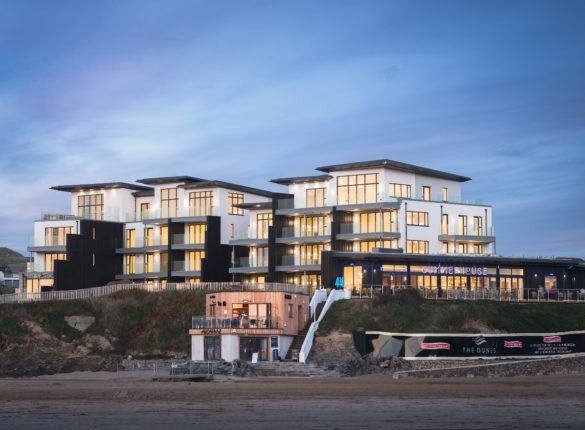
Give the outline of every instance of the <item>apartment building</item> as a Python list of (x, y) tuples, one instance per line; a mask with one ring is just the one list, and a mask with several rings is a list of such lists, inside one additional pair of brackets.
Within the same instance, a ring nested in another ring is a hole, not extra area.
[[(274, 198), (272, 205), (247, 207), (255, 224), (231, 244), (249, 246), (249, 256), (229, 270), (239, 280), (280, 282), (331, 287), (339, 280), (347, 288), (360, 295), (365, 288), (412, 286), (437, 289), (454, 288), (498, 288), (523, 292), (523, 288), (554, 290), (558, 288), (572, 288), (585, 284), (583, 260), (577, 259), (516, 259), (496, 256), (496, 243), (491, 206), (463, 198), (462, 185), (471, 179), (464, 176), (385, 159), (317, 167), (320, 174), (273, 179), (273, 183), (287, 186), (289, 196)], [(260, 219), (270, 223), (265, 229), (268, 237), (261, 242), (253, 237)]]
[[(273, 194), (267, 191), (216, 180), (211, 181), (189, 176), (142, 178), (135, 184), (119, 182), (57, 186), (51, 189), (71, 193), (71, 212), (67, 214), (44, 214), (41, 220), (35, 222), (34, 235), (28, 248), (34, 260), (25, 276), (27, 292), (36, 294), (41, 291), (86, 288), (102, 285), (112, 281), (165, 283), (174, 282), (230, 281), (229, 269), (234, 248), (228, 244), (238, 230), (249, 224), (248, 213), (237, 205), (272, 200)], [(241, 253), (241, 249), (236, 246), (236, 252)]]

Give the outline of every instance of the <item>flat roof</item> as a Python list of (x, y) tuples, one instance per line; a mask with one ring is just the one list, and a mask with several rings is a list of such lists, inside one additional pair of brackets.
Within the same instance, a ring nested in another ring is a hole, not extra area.
[(381, 159), (379, 160), (365, 161), (331, 165), (319, 167), (315, 169), (327, 173), (336, 171), (351, 170), (356, 170), (372, 168), (387, 168), (412, 173), (456, 181), (461, 182), (465, 182), (471, 180), (471, 178), (455, 174), (406, 163), (387, 159)]
[(70, 192), (81, 191), (85, 190), (108, 189), (127, 189), (131, 190), (140, 191), (152, 190), (152, 188), (140, 185), (132, 184), (124, 182), (108, 182), (106, 183), (76, 184), (74, 185), (60, 185), (51, 187), (51, 189), (59, 191)]
[(212, 180), (208, 181), (205, 181), (186, 184), (180, 186), (185, 189), (192, 189), (214, 187), (218, 187), (253, 194), (259, 195), (272, 198), (274, 193), (270, 191), (246, 186), (222, 181), (218, 180)]
[(283, 178), (271, 179), (270, 182), (271, 182), (283, 185), (287, 185), (297, 183), (317, 182), (326, 181), (332, 179), (332, 176), (327, 174), (323, 174), (321, 175), (302, 176), (294, 177)]
[(333, 258), (346, 258), (360, 260), (380, 260), (422, 263), (464, 263), (517, 265), (526, 264), (540, 265), (573, 266), (577, 266), (585, 269), (585, 260), (577, 257), (562, 257), (550, 258), (540, 257), (536, 258), (532, 257), (481, 256), (461, 255), (429, 254), (411, 254), (387, 252), (379, 252), (361, 253), (341, 251), (324, 251), (331, 253)]
[(154, 196), (154, 189), (150, 189), (148, 190), (144, 190), (133, 192), (133, 196), (138, 197), (147, 197)]
[(205, 181), (207, 180), (196, 177), (188, 176), (170, 176), (166, 177), (158, 177), (146, 178), (140, 179), (135, 182), (151, 185), (155, 185), (169, 183), (177, 183), (181, 182), (186, 183), (192, 183)]

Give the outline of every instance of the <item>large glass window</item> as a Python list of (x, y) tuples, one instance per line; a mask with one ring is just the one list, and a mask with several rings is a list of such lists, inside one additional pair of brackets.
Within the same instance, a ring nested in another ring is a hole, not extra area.
[(328, 249), (324, 244), (314, 244), (310, 245), (295, 245), (295, 254), (299, 256), (300, 261), (299, 262), (300, 265), (313, 265), (321, 263), (321, 252)]
[(168, 245), (169, 233), (169, 229), (168, 225), (162, 225), (160, 228), (160, 244), (163, 245)]
[(340, 205), (354, 204), (373, 203), (377, 202), (378, 188), (378, 174), (361, 174), (357, 175), (338, 176), (337, 180), (337, 203)]
[(449, 218), (448, 214), (442, 214), (441, 219), (441, 234), (446, 235), (450, 234), (449, 233)]
[(329, 221), (328, 217), (324, 216), (307, 216), (309, 217), (298, 218), (300, 221), (300, 236), (304, 237), (317, 236), (322, 236), (329, 235), (329, 231), (328, 227)]
[(125, 255), (124, 258), (124, 273), (127, 274), (135, 274), (136, 272), (136, 256), (134, 255)]
[(97, 220), (102, 220), (104, 208), (103, 207), (103, 194), (94, 194), (90, 195), (82, 195), (78, 196), (78, 216), (85, 218)]
[(209, 361), (216, 361), (221, 360), (221, 336), (204, 336), (204, 360)]
[(145, 227), (144, 234), (145, 241), (145, 246), (154, 246), (154, 228), (150, 227), (146, 228)]
[(344, 266), (344, 288), (351, 290), (354, 294), (358, 294), (362, 291), (363, 270), (362, 266)]
[(268, 361), (268, 337), (240, 337), (240, 360), (245, 361), (252, 361), (253, 356), (256, 352), (258, 361)]
[(233, 215), (237, 215), (244, 216), (244, 209), (234, 206), (238, 204), (244, 203), (244, 194), (232, 192), (228, 193), (228, 214)]
[(411, 185), (407, 184), (391, 183), (389, 185), (389, 197), (404, 198), (411, 198)]
[(373, 240), (354, 242), (353, 248), (355, 252), (371, 252), (375, 248), (398, 249), (398, 239), (391, 239), (389, 240)]
[(177, 209), (178, 203), (177, 192), (177, 188), (168, 188), (164, 189), (161, 189), (161, 218), (171, 218), (177, 216)]
[(427, 226), (429, 225), (429, 221), (428, 212), (407, 211), (407, 223), (408, 225), (419, 226)]
[(187, 227), (187, 236), (188, 241), (185, 243), (192, 244), (204, 244), (205, 242), (206, 224), (189, 224)]
[(467, 230), (468, 224), (467, 225), (468, 219), (466, 215), (459, 215), (458, 218), (458, 235), (467, 235), (468, 233), (468, 228)]
[(57, 260), (66, 260), (66, 254), (64, 253), (48, 253), (44, 255), (44, 271), (49, 272), (53, 272), (54, 270), (54, 262)]
[(473, 229), (474, 235), (478, 236), (482, 236), (483, 234), (483, 218), (480, 216), (474, 216), (474, 222)]
[(261, 213), (257, 215), (257, 238), (264, 239), (268, 238), (268, 231), (270, 226), (272, 226), (272, 213)]
[(442, 190), (442, 199), (444, 202), (448, 201), (448, 189), (447, 187), (443, 187)]
[(213, 193), (212, 191), (200, 191), (198, 192), (193, 192), (189, 193), (189, 212), (190, 216), (208, 216), (212, 215)]
[(306, 204), (307, 208), (318, 207), (324, 207), (326, 198), (326, 188), (313, 188), (306, 190)]
[(429, 186), (422, 186), (422, 196), (423, 200), (430, 201), (431, 199), (431, 187)]
[(407, 240), (407, 253), (418, 254), (428, 254), (429, 252), (429, 243), (428, 241), (418, 240)]
[(147, 219), (148, 218), (150, 205), (149, 203), (141, 203), (140, 206), (140, 219), (143, 220)]
[(190, 251), (187, 255), (187, 266), (184, 270), (191, 271), (201, 271), (201, 260), (206, 257), (205, 256), (205, 252), (203, 251)]
[(127, 229), (126, 231), (125, 246), (127, 248), (132, 248), (136, 247), (136, 230), (134, 229)]
[(72, 227), (45, 227), (45, 246), (66, 246), (66, 236), (72, 233)]
[(397, 215), (396, 211), (385, 211), (381, 213), (378, 211), (374, 212), (360, 213), (359, 217), (360, 227), (359, 232), (362, 233), (388, 232), (397, 231), (396, 219)]

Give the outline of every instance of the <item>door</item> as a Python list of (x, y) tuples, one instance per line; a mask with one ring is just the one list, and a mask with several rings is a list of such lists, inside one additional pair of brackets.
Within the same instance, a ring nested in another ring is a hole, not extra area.
[(360, 294), (362, 290), (362, 278), (363, 270), (362, 266), (345, 266), (344, 269), (344, 288), (347, 289), (352, 290), (353, 294)]
[(216, 361), (221, 359), (221, 336), (204, 336), (204, 360), (209, 361)]

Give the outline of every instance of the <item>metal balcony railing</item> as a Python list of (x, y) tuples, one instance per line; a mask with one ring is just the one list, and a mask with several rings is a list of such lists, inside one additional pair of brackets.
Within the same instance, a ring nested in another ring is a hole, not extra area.
[(205, 242), (205, 235), (200, 235), (203, 237), (198, 237), (194, 235), (193, 236), (182, 234), (176, 234), (172, 235), (172, 244), (184, 244), (199, 245), (203, 245)]
[(398, 222), (394, 222), (389, 225), (380, 226), (379, 224), (374, 227), (369, 225), (364, 225), (358, 222), (356, 223), (341, 223), (339, 226), (339, 234), (351, 234), (374, 233), (399, 233), (399, 226)]
[(317, 265), (321, 263), (320, 253), (317, 255), (289, 255), (281, 256), (278, 260), (280, 266), (289, 266), (312, 265)]
[(488, 236), (488, 237), (495, 236), (495, 230), (493, 226), (488, 227), (481, 225), (477, 225), (471, 224), (466, 226), (462, 224), (456, 223), (451, 223), (447, 225), (441, 225), (441, 235), (448, 235), (471, 236), (485, 237)]
[(330, 223), (326, 225), (317, 227), (313, 226), (306, 226), (302, 225), (298, 226), (287, 226), (281, 228), (281, 233), (280, 237), (284, 238), (299, 237), (308, 237), (329, 236), (331, 233)]
[(264, 267), (268, 267), (268, 257), (261, 258), (253, 257), (242, 257), (234, 259), (233, 267), (238, 268), (247, 268)]
[(278, 329), (283, 327), (277, 317), (259, 318), (255, 318), (251, 316), (243, 316), (231, 318), (219, 317), (194, 316), (192, 319), (192, 328), (195, 329)]

